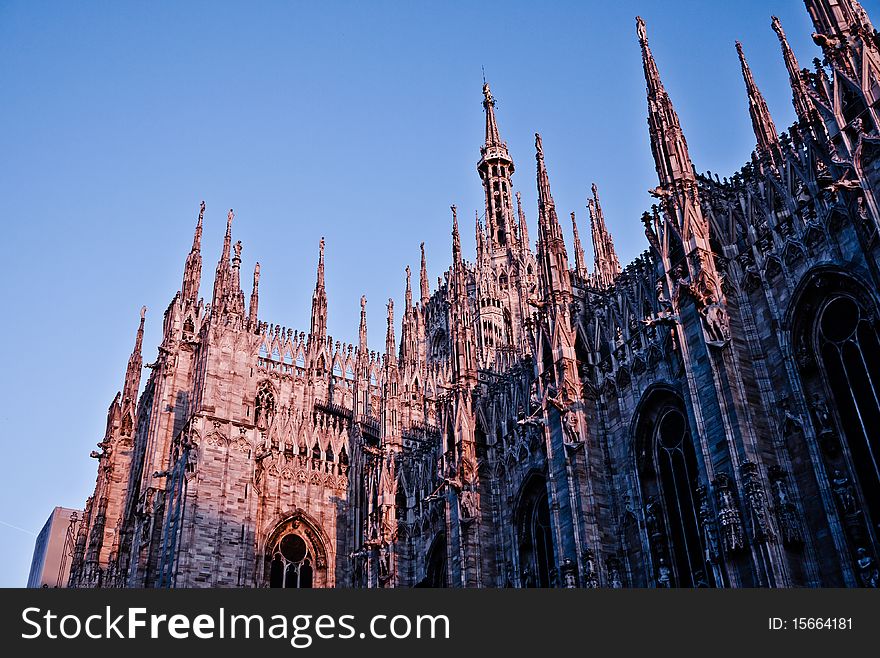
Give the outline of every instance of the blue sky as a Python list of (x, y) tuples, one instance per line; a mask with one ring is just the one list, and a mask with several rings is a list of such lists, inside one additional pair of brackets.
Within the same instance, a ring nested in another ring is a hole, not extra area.
[[(586, 199), (591, 181), (597, 182), (609, 226), (624, 264), (647, 247), (639, 220), (656, 180), (648, 142), (644, 85), (633, 16), (644, 16), (661, 74), (679, 113), (697, 168), (729, 175), (746, 161), (754, 143), (734, 41), (740, 39), (780, 131), (793, 121), (789, 84), (769, 15), (778, 14), (803, 67), (819, 53), (809, 37), (812, 27), (800, 0), (744, 1), (497, 2), (493, 3), (139, 2), (1, 2), (0, 14), (0, 214), (5, 285), (2, 289), (0, 428), (5, 468), (0, 483), (0, 587), (25, 584), (35, 536), (55, 505), (81, 507), (94, 485), (96, 462), (87, 456), (103, 433), (107, 407), (120, 387), (142, 304), (148, 306), (144, 361), (155, 359), (163, 311), (178, 288), (200, 201), (206, 200), (203, 295), (208, 296), (229, 207), (236, 209), (234, 238), (243, 240), (243, 273), (261, 261), (261, 320), (307, 330), (319, 238), (326, 235), (330, 334), (341, 340), (356, 339), (360, 295), (367, 294), (371, 346), (383, 345), (385, 300), (402, 301), (405, 265), (418, 269), (419, 242), (425, 241), (432, 283), (451, 260), (449, 204), (456, 203), (465, 218), (484, 206), (476, 165), (483, 136), (481, 65), (493, 88), (500, 128), (518, 168), (514, 177), (535, 237), (534, 131), (541, 132), (559, 216), (575, 211), (587, 238)], [(466, 254), (473, 254), (474, 234), (466, 220), (463, 241)], [(878, 19), (876, 0), (862, 3)]]

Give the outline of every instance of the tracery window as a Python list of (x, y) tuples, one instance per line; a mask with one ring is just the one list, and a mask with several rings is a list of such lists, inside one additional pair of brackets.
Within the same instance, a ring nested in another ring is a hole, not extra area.
[(663, 412), (655, 426), (655, 465), (659, 480), (669, 545), (669, 556), (677, 585), (685, 587), (708, 586), (701, 538), (697, 501), (695, 494), (698, 485), (696, 460), (693, 443), (685, 416), (680, 409), (670, 407)]
[(272, 418), (275, 412), (275, 399), (271, 385), (267, 382), (263, 382), (259, 385), (255, 401), (255, 411), (254, 422), (258, 429), (267, 429), (271, 423)]
[(852, 297), (840, 295), (827, 301), (821, 309), (816, 325), (817, 352), (839, 415), (853, 467), (861, 489), (864, 503), (875, 524), (880, 518), (880, 436), (876, 430), (880, 425), (880, 342), (875, 322)]
[(313, 584), (314, 565), (315, 561), (308, 544), (302, 536), (296, 533), (289, 533), (281, 536), (275, 544), (272, 550), (272, 558), (270, 568), (270, 588), (311, 588)]
[[(716, 578), (723, 575), (718, 565), (710, 561), (704, 546), (700, 520), (699, 472), (695, 445), (682, 399), (672, 390), (658, 389), (651, 392), (641, 403), (636, 425), (637, 457), (648, 544), (652, 556), (653, 572), (649, 579), (651, 584), (661, 587), (710, 587), (716, 585)], [(641, 552), (633, 538), (629, 547), (633, 557)]]

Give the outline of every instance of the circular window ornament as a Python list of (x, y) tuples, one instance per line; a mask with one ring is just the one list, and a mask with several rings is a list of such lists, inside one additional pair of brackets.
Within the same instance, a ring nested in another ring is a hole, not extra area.
[(849, 297), (838, 297), (827, 304), (823, 310), (820, 323), (821, 334), (827, 340), (838, 343), (849, 339), (855, 331), (860, 319), (860, 310), (856, 303)]
[(288, 534), (282, 538), (279, 547), (280, 551), (286, 560), (294, 563), (302, 561), (305, 557), (307, 553), (307, 547), (305, 542), (299, 535), (293, 534)]

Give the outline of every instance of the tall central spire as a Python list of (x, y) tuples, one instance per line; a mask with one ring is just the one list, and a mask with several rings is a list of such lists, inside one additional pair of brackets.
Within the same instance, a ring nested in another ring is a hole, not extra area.
[(324, 254), (325, 242), (322, 236), (319, 245), (319, 259), (317, 269), (317, 277), (315, 291), (313, 297), (311, 321), (311, 335), (313, 339), (322, 341), (326, 338), (327, 332), (327, 298), (325, 289), (324, 268)]
[(745, 57), (741, 43), (737, 40), (735, 44), (741, 65), (742, 73), (746, 87), (749, 104), (749, 111), (757, 143), (757, 149), (760, 153), (777, 161), (781, 161), (781, 150), (777, 132), (766, 102), (755, 82), (752, 73)]
[(485, 144), (480, 148), (481, 156), (477, 168), (484, 186), (487, 247), (489, 255), (505, 254), (514, 232), (511, 177), (515, 169), (506, 145), (500, 137), (495, 114), (495, 100), (487, 83), (483, 83), (484, 106), (486, 117), (486, 131)]
[(501, 141), (494, 110), (495, 104), (495, 100), (492, 94), (488, 83), (484, 83), (483, 88), (484, 99), (483, 103), (486, 113), (485, 146), (487, 148), (493, 146), (504, 147), (506, 150), (506, 145)]

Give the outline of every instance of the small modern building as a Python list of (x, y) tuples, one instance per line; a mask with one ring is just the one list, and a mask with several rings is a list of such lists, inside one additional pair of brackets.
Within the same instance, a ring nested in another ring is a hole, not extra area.
[(82, 516), (82, 511), (63, 507), (55, 507), (36, 539), (33, 556), (27, 587), (31, 588), (48, 587), (66, 587), (68, 579), (75, 538), (76, 525)]

